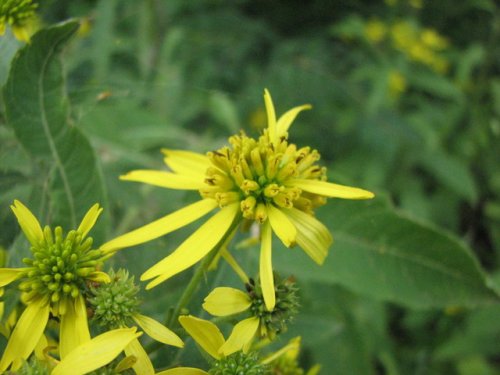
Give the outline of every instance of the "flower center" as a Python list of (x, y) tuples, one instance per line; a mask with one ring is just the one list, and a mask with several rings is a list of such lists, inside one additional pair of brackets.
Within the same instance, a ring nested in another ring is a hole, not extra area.
[(237, 352), (227, 357), (217, 360), (213, 363), (211, 369), (207, 372), (211, 375), (263, 375), (267, 373), (267, 366), (259, 363), (257, 355), (254, 353), (250, 353), (246, 354), (242, 352)]
[(285, 137), (281, 138), (277, 144), (270, 143), (267, 131), (257, 140), (243, 134), (229, 138), (230, 147), (226, 146), (216, 151), (207, 154), (213, 166), (207, 169), (205, 181), (208, 187), (200, 190), (200, 194), (205, 198), (213, 198), (218, 202), (220, 207), (239, 201), (243, 215), (247, 219), (263, 222), (267, 219), (265, 204), (271, 204), (283, 208), (295, 207), (312, 215), (312, 209), (325, 203), (325, 198), (317, 195), (305, 192), (296, 187), (290, 186), (289, 182), (296, 178), (303, 179), (326, 180), (326, 168), (315, 164), (320, 158), (319, 152), (306, 147), (298, 149), (295, 144), (289, 144)]

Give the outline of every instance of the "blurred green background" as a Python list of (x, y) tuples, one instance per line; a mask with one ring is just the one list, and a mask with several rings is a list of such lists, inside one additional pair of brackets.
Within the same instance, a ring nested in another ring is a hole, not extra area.
[[(269, 88), (279, 115), (293, 106), (310, 103), (314, 110), (301, 113), (291, 129), (291, 142), (317, 148), (333, 182), (366, 188), (377, 193), (377, 203), (331, 201), (319, 214), (336, 237), (337, 211), (352, 216), (368, 204), (394, 207), (401, 215), (468, 244), (483, 267), (495, 280), (500, 262), (500, 7), (492, 0), (279, 1), (169, 0), (105, 0), (97, 1), (41, 1), (38, 12), (42, 26), (77, 17), (82, 26), (63, 54), (72, 124), (82, 130), (95, 149), (106, 192), (103, 240), (149, 222), (194, 200), (197, 195), (119, 181), (117, 176), (132, 169), (162, 168), (161, 147), (205, 152), (220, 147), (230, 135), (241, 129), (254, 136), (267, 125), (262, 95)], [(445, 308), (417, 309), (413, 303), (378, 296), (311, 276), (317, 270), (308, 259), (308, 266), (297, 277), (301, 290), (303, 310), (286, 336), (301, 334), (304, 348), (301, 359), (306, 368), (320, 362), (324, 374), (460, 374), (500, 374), (500, 306), (469, 308), (451, 305)], [(47, 177), (34, 166), (6, 123), (3, 109), (0, 115), (0, 222), (2, 229), (0, 246), (10, 247), (19, 229), (8, 207), (14, 198), (36, 202), (36, 188), (42, 186)], [(138, 275), (173, 248), (195, 227), (188, 227), (157, 241), (120, 253), (115, 265), (129, 267)], [(146, 310), (160, 318), (176, 299), (189, 276), (188, 272), (143, 295)], [(6, 83), (9, 61), (19, 44), (1, 37), (0, 85)], [(200, 294), (201, 298), (214, 283), (235, 279), (224, 266)], [(286, 271), (288, 258), (274, 259), (278, 269)], [(242, 257), (248, 265), (255, 261), (255, 251)], [(158, 365), (169, 361), (157, 357)]]

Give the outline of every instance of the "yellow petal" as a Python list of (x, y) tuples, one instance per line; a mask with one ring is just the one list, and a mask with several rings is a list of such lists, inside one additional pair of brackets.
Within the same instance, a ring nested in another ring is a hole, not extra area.
[(269, 364), (283, 355), (286, 355), (286, 357), (293, 360), (297, 358), (300, 348), (301, 337), (297, 336), (289, 341), (287, 345), (286, 345), (277, 351), (267, 356), (260, 361), (263, 364)]
[(44, 237), (42, 229), (39, 222), (29, 209), (25, 206), (18, 200), (14, 200), (14, 203), (11, 208), (15, 215), (21, 227), (27, 238), (32, 245), (37, 245)]
[(101, 250), (107, 252), (133, 246), (139, 244), (155, 239), (184, 226), (194, 221), (203, 216), (218, 206), (216, 201), (211, 199), (202, 199), (202, 200), (178, 210), (173, 213), (137, 229), (116, 238), (108, 242), (101, 246)]
[(276, 207), (272, 204), (268, 204), (267, 207), (268, 218), (270, 222), (272, 229), (284, 244), (288, 247), (293, 246), (296, 241), (297, 230), (291, 221), (290, 221), (285, 213), (289, 209), (280, 209)]
[(277, 124), (277, 136), (278, 138), (284, 135), (288, 130), (290, 126), (297, 116), (301, 111), (311, 109), (313, 106), (306, 104), (308, 105), (303, 105), (291, 109), (285, 113), (278, 119)]
[(230, 336), (223, 346), (220, 348), (219, 352), (223, 354), (224, 356), (228, 356), (233, 353), (242, 350), (244, 346), (248, 344), (254, 337), (256, 333), (259, 326), (259, 318), (255, 317), (251, 317), (241, 321), (235, 325), (232, 331)]
[(183, 342), (176, 334), (166, 327), (157, 321), (147, 316), (139, 314), (134, 314), (132, 317), (137, 324), (152, 338), (156, 340), (165, 344), (180, 347), (184, 346)]
[(328, 253), (328, 249), (332, 243), (333, 239), (328, 229), (319, 221), (312, 216), (297, 209), (293, 208), (288, 211), (288, 216), (297, 229), (297, 243), (317, 264), (322, 265)]
[(373, 193), (369, 191), (353, 187), (331, 183), (325, 181), (302, 179), (292, 179), (286, 182), (287, 186), (297, 187), (305, 191), (327, 197), (335, 198), (354, 199), (370, 199), (374, 197)]
[(101, 283), (110, 283), (111, 281), (110, 277), (107, 273), (100, 271), (94, 271), (86, 277), (87, 280), (96, 282)]
[(190, 190), (198, 190), (207, 186), (204, 182), (204, 175), (196, 176), (178, 174), (164, 171), (154, 170), (136, 170), (129, 172), (125, 175), (120, 176), (120, 180), (140, 182), (156, 186), (173, 189)]
[(86, 306), (83, 297), (79, 296), (74, 302), (68, 300), (67, 304), (66, 313), (61, 316), (60, 329), (60, 338), (59, 349), (61, 358), (65, 358), (74, 348), (90, 340), (90, 335), (88, 326)]
[(156, 375), (208, 375), (208, 373), (207, 372), (200, 369), (187, 367), (177, 367), (179, 368), (174, 368), (163, 371), (156, 373)]
[(316, 364), (308, 370), (306, 374), (307, 375), (317, 375), (319, 374), (321, 369), (321, 365), (317, 364)]
[(215, 316), (226, 316), (235, 314), (247, 310), (251, 305), (251, 300), (247, 293), (230, 287), (217, 287), (206, 297), (202, 306), (206, 311)]
[(25, 274), (27, 270), (26, 268), (0, 268), (0, 287), (6, 286), (7, 285), (14, 281), (23, 276), (24, 272)]
[(264, 91), (264, 98), (267, 116), (269, 137), (270, 141), (274, 143), (277, 141), (277, 137), (276, 120), (275, 110), (270, 93), (266, 88)]
[(157, 285), (172, 276), (190, 267), (199, 261), (217, 245), (231, 227), (239, 211), (239, 203), (235, 203), (223, 208), (208, 220), (179, 246), (175, 251), (145, 272), (141, 277), (142, 281), (158, 276), (158, 278), (149, 283), (145, 289), (149, 289)]
[(30, 36), (27, 28), (26, 27), (18, 26), (13, 26), (12, 29), (12, 31), (15, 37), (20, 41), (28, 43), (30, 40)]
[(147, 353), (137, 338), (134, 338), (125, 348), (125, 352), (127, 356), (131, 356), (135, 357), (136, 361), (133, 366), (132, 366), (136, 374), (147, 375), (154, 375), (155, 371), (152, 363)]
[(237, 262), (235, 258), (227, 251), (227, 248), (225, 248), (221, 250), (221, 254), (224, 259), (230, 266), (237, 275), (239, 276), (243, 283), (245, 283), (249, 282), (249, 278), (245, 272), (242, 268)]
[(82, 375), (104, 366), (110, 362), (120, 354), (131, 341), (138, 337), (142, 333), (136, 333), (136, 327), (131, 328), (121, 328), (106, 332), (80, 345), (70, 352), (53, 370), (52, 375)]
[(0, 373), (3, 373), (13, 361), (21, 359), (27, 359), (35, 348), (47, 324), (50, 309), (49, 305), (40, 300), (28, 304), (18, 321), (10, 337), (0, 362)]
[(209, 159), (206, 155), (183, 150), (178, 150), (162, 149), (162, 152), (165, 156), (164, 160), (167, 166), (171, 168), (176, 173), (188, 176), (192, 176), (198, 179), (199, 178), (204, 179), (207, 168), (211, 166), (211, 163)]
[(100, 205), (96, 203), (90, 208), (82, 220), (77, 230), (78, 232), (82, 233), (82, 237), (85, 237), (95, 224), (97, 220), (103, 209), (98, 206)]
[(259, 271), (264, 301), (268, 311), (273, 311), (276, 302), (274, 286), (274, 281), (272, 265), (272, 233), (269, 221), (267, 221), (260, 227), (262, 228), (261, 239), (261, 246), (259, 266)]
[(220, 359), (221, 357), (219, 350), (224, 343), (224, 338), (218, 327), (212, 322), (194, 317), (195, 316), (187, 315), (179, 317), (179, 322), (186, 331), (196, 342), (200, 346), (211, 356), (216, 359)]

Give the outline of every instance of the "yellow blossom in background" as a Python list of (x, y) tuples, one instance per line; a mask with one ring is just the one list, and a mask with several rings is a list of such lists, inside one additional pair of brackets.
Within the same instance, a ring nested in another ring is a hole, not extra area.
[(387, 28), (385, 24), (381, 21), (377, 19), (369, 20), (365, 25), (364, 30), (365, 37), (370, 41), (374, 43), (378, 43), (382, 41), (385, 37), (387, 32)]
[(19, 318), (12, 332), (0, 362), (0, 372), (5, 371), (12, 363), (12, 369), (17, 369), (26, 358), (32, 353), (43, 334), (49, 319), (49, 313), (60, 320), (59, 350), (61, 358), (65, 357), (72, 349), (90, 339), (85, 301), (82, 294), (88, 282), (109, 282), (109, 276), (97, 270), (106, 255), (100, 250), (92, 249), (92, 238), (86, 237), (102, 211), (98, 204), (91, 207), (83, 219), (77, 230), (71, 230), (64, 238), (62, 228), (58, 227), (53, 231), (47, 226), (43, 229), (31, 211), (16, 199), (11, 207), (21, 228), (31, 245), (32, 258), (23, 258), (26, 268), (0, 268), (0, 288), (18, 280), (20, 280), (21, 300), (26, 306)]
[(388, 85), (389, 93), (392, 98), (397, 98), (404, 92), (405, 92), (407, 85), (406, 79), (405, 78), (399, 71), (391, 70), (388, 75)]
[(136, 170), (122, 176), (122, 180), (135, 181), (172, 189), (199, 190), (202, 199), (160, 219), (105, 243), (100, 249), (110, 252), (152, 240), (186, 225), (217, 209), (217, 213), (210, 218), (171, 254), (153, 266), (141, 276), (141, 280), (151, 280), (146, 289), (151, 288), (195, 264), (220, 245), (242, 224), (246, 227), (255, 222), (260, 228), (260, 276), (266, 308), (271, 311), (275, 304), (272, 258), (272, 232), (288, 247), (297, 244), (320, 266), (325, 260), (332, 238), (328, 229), (313, 216), (315, 208), (327, 203), (325, 198), (370, 199), (374, 194), (366, 190), (326, 182), (326, 168), (318, 166), (319, 153), (309, 147), (298, 147), (288, 141), (288, 130), (297, 115), (311, 106), (305, 105), (293, 108), (277, 119), (270, 93), (266, 90), (264, 96), (268, 126), (257, 140), (243, 133), (229, 137), (229, 145), (205, 155), (187, 151), (173, 150), (163, 150), (166, 164), (173, 172), (153, 170)]
[(33, 26), (35, 22), (35, 11), (38, 5), (31, 0), (2, 0), (0, 3), (0, 37), (5, 33), (7, 26), (10, 26), (15, 37), (20, 41), (29, 42), (33, 30)]

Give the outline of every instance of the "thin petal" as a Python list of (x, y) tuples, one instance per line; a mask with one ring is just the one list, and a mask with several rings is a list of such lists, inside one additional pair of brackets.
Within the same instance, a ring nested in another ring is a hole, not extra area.
[(272, 204), (268, 204), (267, 207), (268, 218), (270, 222), (273, 231), (288, 248), (294, 245), (296, 241), (297, 230), (293, 224), (288, 218), (286, 214), (282, 212), (288, 209), (280, 209), (276, 207)]
[(220, 359), (221, 357), (219, 350), (224, 343), (224, 338), (218, 327), (213, 323), (209, 321), (197, 318), (188, 314), (187, 316), (179, 316), (179, 322), (186, 331), (196, 342), (200, 346), (211, 356), (216, 359)]
[(301, 337), (297, 336), (289, 341), (287, 345), (267, 356), (261, 360), (261, 364), (268, 364), (274, 361), (283, 355), (286, 355), (289, 359), (293, 360), (297, 358), (300, 349)]
[(107, 273), (100, 271), (94, 271), (86, 277), (86, 279), (92, 281), (100, 283), (110, 283), (111, 281), (110, 277)]
[(116, 238), (108, 242), (101, 246), (101, 250), (107, 252), (140, 244), (154, 239), (164, 235), (182, 227), (194, 221), (203, 216), (218, 206), (216, 201), (211, 199), (202, 199), (202, 200), (178, 210), (173, 213), (137, 229)]
[(0, 287), (6, 286), (7, 285), (14, 281), (23, 276), (24, 273), (26, 273), (27, 268), (0, 268)]
[(61, 358), (65, 358), (70, 352), (78, 346), (90, 340), (90, 336), (87, 318), (87, 313), (84, 300), (82, 296), (80, 296), (73, 302), (69, 302), (65, 314), (61, 316), (60, 329), (60, 338), (59, 349)]
[(264, 98), (267, 116), (268, 124), (269, 138), (272, 142), (276, 142), (277, 138), (276, 119), (275, 110), (270, 93), (266, 88), (264, 91)]
[(136, 327), (131, 328), (121, 328), (106, 332), (79, 346), (69, 353), (53, 370), (51, 375), (64, 375), (68, 374), (77, 375), (82, 375), (104, 366), (110, 362), (120, 354), (131, 341), (138, 337), (142, 333), (136, 333)]
[(100, 206), (96, 203), (91, 207), (82, 220), (77, 230), (78, 232), (82, 233), (82, 237), (85, 237), (89, 232), (95, 224), (99, 216), (103, 210)]
[(147, 353), (137, 338), (134, 338), (125, 348), (125, 352), (127, 356), (133, 356), (136, 358), (136, 362), (134, 363), (133, 368), (136, 374), (152, 375), (156, 374), (152, 363)]
[(271, 227), (268, 219), (262, 226), (260, 260), (260, 271), (259, 271), (265, 305), (268, 311), (273, 311), (276, 302), (274, 286), (274, 282), (272, 264), (272, 234)]
[(37, 245), (44, 237), (42, 229), (39, 222), (29, 209), (25, 206), (18, 200), (14, 200), (14, 203), (11, 208), (17, 219), (22, 230), (25, 234), (27, 238), (32, 245)]
[(247, 293), (237, 289), (228, 287), (217, 287), (206, 297), (202, 306), (206, 311), (215, 316), (226, 316), (235, 314), (247, 310), (251, 305), (251, 300)]
[(233, 353), (242, 350), (244, 346), (248, 344), (254, 337), (256, 333), (259, 326), (259, 318), (255, 317), (252, 317), (241, 321), (235, 325), (232, 331), (230, 336), (223, 346), (220, 348), (219, 352), (223, 354), (224, 356), (228, 356)]
[(239, 203), (235, 203), (223, 208), (208, 220), (179, 246), (175, 251), (145, 272), (141, 277), (142, 281), (150, 279), (157, 276), (159, 277), (147, 285), (146, 289), (150, 289), (172, 276), (190, 267), (199, 261), (217, 245), (231, 227), (239, 211)]
[(292, 179), (286, 183), (289, 186), (297, 187), (305, 191), (327, 197), (335, 198), (354, 199), (370, 199), (374, 197), (373, 193), (369, 191), (353, 187), (331, 183), (325, 181), (302, 179)]
[(304, 110), (308, 110), (312, 108), (312, 106), (308, 104), (300, 106), (291, 109), (285, 113), (278, 119), (277, 124), (277, 136), (279, 137), (285, 134), (288, 130), (290, 126), (300, 112)]
[(328, 229), (319, 221), (312, 216), (297, 209), (293, 208), (288, 211), (288, 217), (296, 227), (298, 232), (297, 237), (297, 243), (317, 264), (322, 265), (328, 253), (328, 249), (332, 243), (333, 239)]
[(162, 152), (165, 156), (164, 160), (167, 166), (171, 168), (174, 172), (188, 176), (199, 177), (204, 178), (207, 168), (211, 166), (211, 163), (209, 159), (206, 155), (183, 150), (162, 149)]
[(169, 345), (179, 347), (183, 347), (184, 345), (183, 341), (172, 331), (157, 321), (147, 316), (139, 314), (134, 314), (132, 317), (137, 324), (152, 338), (159, 342)]
[(208, 375), (208, 373), (207, 372), (200, 369), (187, 367), (177, 367), (179, 368), (174, 368), (163, 371), (156, 373), (156, 375)]
[(207, 186), (204, 182), (204, 175), (197, 176), (185, 175), (163, 171), (155, 170), (134, 170), (124, 175), (120, 176), (120, 180), (140, 182), (156, 186), (173, 189), (188, 190), (198, 190)]
[(23, 360), (28, 358), (35, 348), (43, 333), (47, 324), (50, 309), (49, 305), (40, 300), (40, 301), (30, 303), (25, 309), (18, 321), (10, 337), (0, 362), (0, 373), (4, 372), (12, 362), (19, 359)]

